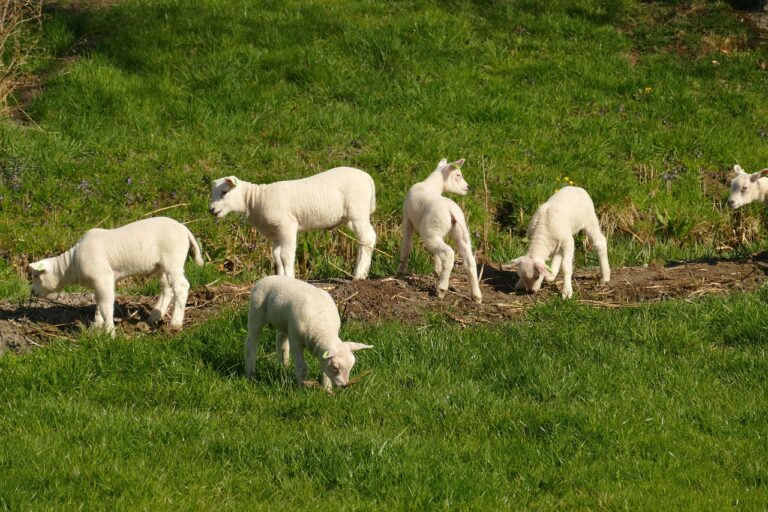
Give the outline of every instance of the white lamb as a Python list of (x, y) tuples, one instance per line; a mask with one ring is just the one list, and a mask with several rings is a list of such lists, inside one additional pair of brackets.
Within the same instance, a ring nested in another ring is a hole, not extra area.
[(86, 232), (74, 246), (59, 256), (44, 259), (28, 265), (33, 278), (32, 293), (42, 297), (60, 289), (67, 284), (77, 284), (95, 290), (96, 308), (94, 327), (105, 329), (114, 336), (113, 312), (116, 282), (129, 276), (159, 274), (162, 287), (161, 294), (150, 315), (149, 322), (154, 323), (163, 318), (173, 298), (174, 304), (170, 327), (181, 328), (189, 288), (189, 284), (184, 274), (184, 263), (191, 247), (196, 265), (203, 266), (203, 261), (199, 247), (193, 235), (183, 224), (167, 217), (157, 217), (138, 221), (116, 229), (92, 229)]
[[(558, 191), (539, 207), (532, 218), (528, 228), (529, 247), (526, 255), (513, 260), (511, 264), (516, 265), (519, 278), (516, 285), (517, 290), (524, 289), (531, 292), (539, 291), (543, 279), (553, 282), (562, 264), (563, 280), (562, 298), (571, 298), (573, 291), (571, 282), (573, 270), (574, 244), (574, 235), (583, 230), (598, 253), (602, 281), (607, 283), (610, 279), (610, 269), (607, 254), (607, 241), (601, 231), (592, 200), (583, 188), (568, 186)], [(546, 261), (552, 255), (552, 266), (551, 271), (547, 269)]]
[(735, 209), (755, 201), (761, 201), (768, 206), (768, 178), (763, 176), (768, 172), (767, 168), (752, 174), (746, 173), (738, 164), (732, 169), (736, 172), (736, 176), (731, 180), (731, 190), (727, 202), (728, 206)]
[(294, 277), (294, 266), (297, 236), (298, 232), (327, 229), (343, 225), (349, 228), (361, 244), (353, 277), (358, 280), (367, 278), (376, 236), (369, 217), (375, 211), (375, 187), (372, 177), (363, 171), (348, 167), (338, 167), (307, 178), (264, 184), (255, 184), (243, 181), (233, 176), (214, 180), (212, 186), (212, 200), (209, 211), (219, 219), (231, 212), (240, 213), (263, 235), (272, 241), (272, 254), (277, 274)]
[(418, 232), (425, 246), (433, 255), (435, 272), (439, 277), (436, 293), (439, 298), (443, 298), (447, 291), (455, 256), (452, 248), (443, 241), (449, 233), (463, 259), (463, 264), (468, 275), (473, 299), (479, 304), (482, 300), (475, 259), (472, 251), (470, 236), (462, 210), (454, 201), (441, 195), (445, 192), (452, 192), (463, 196), (467, 194), (469, 186), (462, 176), (460, 168), (465, 159), (449, 163), (443, 158), (427, 179), (412, 186), (409, 191), (403, 205), (403, 240), (398, 274), (406, 274), (408, 259), (411, 251), (414, 231)]
[(322, 372), (322, 385), (326, 391), (330, 391), (333, 385), (344, 387), (349, 383), (350, 372), (355, 362), (354, 351), (373, 347), (369, 345), (348, 341), (342, 341), (339, 337), (340, 320), (336, 305), (330, 295), (325, 291), (305, 282), (287, 277), (273, 275), (262, 279), (252, 288), (248, 320), (248, 334), (245, 345), (245, 369), (247, 377), (253, 378), (260, 344), (261, 330), (265, 324), (270, 324), (277, 330), (276, 347), (278, 356), (284, 365), (289, 366), (291, 357), (294, 361), (297, 382), (300, 386), (306, 377), (307, 367), (303, 353), (305, 347), (318, 359)]

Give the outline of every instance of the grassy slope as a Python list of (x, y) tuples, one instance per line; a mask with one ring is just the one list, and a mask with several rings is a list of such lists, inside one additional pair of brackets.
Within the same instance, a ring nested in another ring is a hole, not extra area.
[(271, 349), (257, 364), (257, 384), (251, 385), (241, 377), (245, 313), (236, 311), (176, 339), (86, 339), (77, 347), (60, 344), (23, 358), (9, 357), (0, 361), (0, 470), (0, 506), (27, 509), (33, 504), (64, 508), (82, 503), (88, 508), (123, 506), (152, 509), (268, 508), (278, 503), (299, 507), (371, 506), (422, 509), (425, 505), (560, 509), (564, 507), (722, 510), (734, 506), (756, 509), (768, 500), (765, 423), (768, 418), (767, 356), (763, 342), (767, 331), (762, 318), (768, 295), (764, 294), (609, 312), (557, 301), (534, 311), (523, 321), (499, 328), (459, 330), (438, 320), (427, 328), (346, 325), (344, 335), (374, 343), (377, 349), (360, 354), (356, 372), (370, 371), (360, 384), (331, 398), (316, 390), (297, 391), (291, 383), (291, 371), (279, 369)]
[[(217, 227), (206, 214), (209, 179), (229, 174), (260, 182), (302, 176), (338, 165), (356, 165), (370, 172), (378, 182), (380, 247), (396, 254), (400, 203), (407, 188), (428, 173), (440, 157), (465, 157), (474, 193), (462, 200), (479, 239), (488, 224), (486, 252), (495, 260), (505, 260), (522, 251), (524, 229), (533, 210), (567, 177), (590, 190), (610, 232), (614, 264), (630, 264), (665, 257), (695, 257), (714, 253), (725, 244), (736, 246), (730, 214), (721, 206), (724, 187), (704, 178), (723, 174), (735, 161), (752, 170), (766, 162), (766, 73), (759, 68), (768, 58), (763, 48), (748, 48), (756, 40), (724, 4), (696, 2), (693, 9), (617, 2), (508, 2), (491, 6), (466, 2), (265, 2), (258, 5), (210, 0), (192, 5), (171, 1), (125, 2), (106, 9), (52, 12), (43, 43), (49, 54), (68, 55), (73, 47), (79, 57), (51, 76), (44, 93), (26, 109), (40, 130), (0, 126), (0, 249), (12, 264), (68, 248), (89, 225), (118, 226), (158, 208), (186, 203), (166, 214), (190, 221), (215, 259), (235, 255), (247, 270), (268, 268), (263, 240), (244, 229), (233, 239), (234, 218)], [(341, 275), (326, 260), (346, 269), (349, 242), (320, 234), (299, 245), (303, 273)], [(390, 274), (395, 262), (382, 256), (373, 263), (376, 275)], [(485, 212), (482, 176), (486, 170), (490, 212)], [(755, 209), (746, 214), (748, 228), (757, 225)], [(330, 256), (313, 247), (333, 245)]]
[[(488, 252), (498, 261), (517, 254), (527, 217), (566, 175), (590, 190), (614, 231), (611, 256), (614, 264), (709, 254), (731, 238), (730, 225), (748, 227), (761, 219), (756, 206), (732, 219), (720, 204), (723, 188), (704, 178), (737, 162), (751, 170), (765, 165), (765, 49), (747, 47), (748, 33), (723, 4), (698, 2), (674, 11), (666, 4), (603, 2), (391, 2), (242, 2), (126, 1), (103, 10), (53, 11), (46, 25), (45, 51), (64, 56), (75, 43), (79, 57), (51, 76), (45, 91), (27, 110), (39, 128), (0, 125), (0, 250), (4, 256), (0, 294), (11, 297), (26, 292), (8, 265), (69, 247), (88, 225), (120, 225), (160, 207), (190, 203), (167, 213), (192, 225), (217, 263), (191, 276), (196, 285), (216, 278), (229, 257), (244, 278), (267, 270), (263, 241), (232, 218), (216, 226), (205, 214), (209, 179), (228, 174), (265, 182), (349, 163), (370, 171), (378, 182), (382, 249), (396, 253), (398, 208), (404, 192), (442, 157), (465, 157), (474, 193), (461, 201), (480, 234), (484, 215), (481, 175), (484, 161), (492, 205), (501, 223), (491, 223)], [(241, 377), (244, 312), (234, 312), (177, 338), (106, 339), (84, 335), (78, 344), (57, 344), (28, 356), (0, 359), (0, 508), (122, 507), (163, 509), (290, 505), (297, 507), (466, 505), (544, 508), (757, 508), (766, 502), (766, 412), (765, 293), (750, 295), (605, 312), (554, 300), (516, 322), (495, 328), (459, 330), (438, 318), (421, 330), (393, 325), (346, 325), (345, 334), (378, 346), (361, 356), (355, 373), (372, 370), (363, 383), (331, 399), (316, 391), (297, 391), (267, 351), (254, 386)], [(299, 249), (303, 275), (339, 274), (327, 261), (347, 269), (349, 245), (336, 234), (305, 237)], [(390, 274), (394, 263), (378, 255), (375, 273)], [(661, 176), (669, 171), (680, 176), (667, 184)]]

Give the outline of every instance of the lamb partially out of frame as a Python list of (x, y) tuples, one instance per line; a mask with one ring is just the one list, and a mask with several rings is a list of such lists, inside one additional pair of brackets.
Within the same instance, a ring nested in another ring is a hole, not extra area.
[(764, 177), (768, 170), (766, 169), (750, 174), (745, 172), (740, 165), (736, 164), (733, 168), (736, 174), (731, 183), (731, 190), (728, 198), (727, 203), (730, 208), (735, 209), (755, 201), (760, 201), (768, 206), (768, 177)]
[(93, 327), (103, 328), (114, 336), (113, 312), (116, 282), (129, 276), (159, 274), (162, 287), (161, 294), (150, 315), (149, 322), (154, 324), (164, 316), (172, 299), (175, 303), (169, 327), (181, 329), (189, 286), (184, 274), (184, 264), (191, 247), (195, 263), (200, 266), (204, 264), (199, 246), (193, 235), (183, 224), (167, 217), (157, 217), (138, 221), (115, 229), (92, 229), (86, 232), (74, 246), (59, 256), (44, 259), (30, 264), (29, 269), (33, 278), (32, 294), (43, 297), (62, 288), (65, 284), (77, 284), (94, 290), (97, 304)]
[(240, 213), (263, 235), (272, 242), (272, 254), (277, 274), (294, 277), (294, 267), (297, 233), (316, 230), (328, 229), (343, 225), (350, 229), (361, 244), (353, 277), (358, 280), (367, 278), (376, 236), (369, 217), (375, 211), (375, 186), (372, 177), (361, 170), (348, 167), (338, 167), (307, 178), (264, 184), (255, 184), (240, 180), (233, 176), (214, 180), (212, 186), (212, 200), (209, 211), (219, 219), (231, 212)]
[(404, 202), (402, 227), (403, 237), (398, 274), (406, 274), (414, 231), (418, 232), (425, 246), (433, 254), (435, 272), (439, 277), (436, 293), (439, 298), (443, 298), (447, 292), (455, 257), (453, 249), (445, 243), (444, 238), (450, 234), (463, 260), (463, 264), (468, 275), (473, 299), (479, 304), (482, 300), (475, 259), (472, 251), (470, 235), (463, 212), (455, 202), (441, 195), (445, 192), (455, 193), (462, 196), (467, 194), (469, 187), (462, 175), (460, 168), (465, 159), (449, 163), (444, 159), (438, 163), (436, 168), (424, 181), (414, 184), (410, 189)]
[[(567, 186), (558, 191), (539, 207), (532, 218), (528, 228), (529, 247), (526, 255), (513, 260), (511, 264), (516, 265), (519, 278), (516, 285), (516, 290), (538, 291), (544, 279), (548, 282), (554, 281), (562, 264), (563, 276), (562, 298), (569, 298), (573, 295), (572, 282), (574, 247), (574, 235), (583, 230), (598, 253), (602, 281), (607, 283), (610, 279), (610, 270), (607, 253), (607, 241), (601, 231), (592, 200), (586, 191), (580, 187)], [(547, 269), (546, 261), (552, 255), (552, 266), (551, 271)]]
[(305, 347), (318, 359), (322, 374), (322, 386), (328, 392), (335, 385), (341, 387), (348, 385), (350, 372), (356, 360), (353, 352), (373, 346), (339, 339), (340, 319), (336, 305), (328, 292), (302, 281), (283, 276), (268, 276), (256, 283), (251, 293), (248, 321), (248, 333), (245, 345), (245, 368), (247, 377), (253, 378), (260, 344), (261, 330), (265, 324), (270, 324), (277, 330), (276, 347), (278, 356), (286, 367), (290, 364), (290, 358), (294, 360), (297, 383), (301, 385), (306, 377), (307, 367), (303, 354)]

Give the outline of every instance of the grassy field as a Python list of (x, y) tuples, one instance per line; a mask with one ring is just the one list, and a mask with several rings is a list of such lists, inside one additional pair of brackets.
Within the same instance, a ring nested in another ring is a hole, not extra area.
[(762, 508), (768, 499), (765, 425), (768, 418), (767, 363), (764, 314), (768, 293), (607, 312), (558, 300), (534, 310), (522, 321), (496, 328), (460, 329), (436, 319), (423, 329), (397, 325), (346, 325), (343, 335), (374, 344), (377, 349), (360, 353), (356, 373), (366, 375), (354, 386), (329, 398), (317, 389), (296, 390), (290, 371), (280, 369), (271, 350), (258, 361), (255, 385), (242, 377), (242, 345), (246, 319), (243, 311), (225, 312), (220, 319), (173, 339), (115, 339), (84, 337), (76, 346), (60, 343), (25, 357), (0, 359), (0, 507), (15, 509), (123, 508), (155, 510), (287, 508), (354, 509), (494, 508), (525, 509), (571, 508), (724, 510)]
[[(379, 248), (396, 256), (401, 202), (410, 185), (428, 175), (440, 158), (466, 158), (465, 173), (472, 191), (459, 201), (469, 216), (474, 246), (492, 261), (507, 261), (525, 249), (524, 231), (531, 214), (568, 177), (593, 195), (607, 234), (612, 265), (632, 265), (675, 258), (728, 257), (764, 249), (765, 211), (757, 204), (732, 213), (724, 207), (728, 171), (736, 162), (752, 172), (768, 163), (768, 50), (742, 13), (721, 2), (550, 1), (317, 1), (129, 0), (121, 2), (61, 2), (49, 4), (32, 70), (41, 82), (15, 96), (21, 107), (0, 121), (0, 298), (20, 298), (29, 293), (22, 271), (26, 262), (66, 250), (90, 226), (115, 227), (159, 210), (186, 223), (204, 244), (211, 264), (189, 271), (193, 287), (218, 280), (246, 282), (270, 271), (266, 242), (235, 217), (217, 223), (206, 213), (211, 179), (232, 174), (249, 181), (268, 182), (349, 164), (368, 171), (377, 182)], [(331, 397), (315, 389), (296, 390), (291, 372), (278, 367), (269, 346), (252, 384), (241, 376), (245, 313), (234, 309), (176, 337), (162, 334), (112, 339), (85, 332), (73, 343), (60, 341), (28, 355), (0, 357), (0, 509), (157, 509), (392, 508), (761, 509), (768, 501), (766, 305), (768, 293), (760, 292), (604, 311), (554, 298), (506, 325), (460, 328), (440, 316), (423, 325), (345, 324), (344, 335), (377, 346), (359, 356), (360, 383)], [(336, 267), (351, 270), (352, 243), (337, 232), (302, 236), (297, 257), (300, 277), (344, 276)], [(394, 273), (396, 260), (377, 253), (372, 273), (379, 278)], [(424, 251), (417, 245), (415, 271), (430, 269)], [(577, 266), (595, 265), (595, 257), (577, 250)], [(155, 293), (156, 283), (126, 285), (142, 293)]]
[[(750, 171), (763, 167), (767, 159), (766, 53), (753, 31), (724, 3), (545, 2), (263, 2), (258, 4), (210, 0), (189, 6), (179, 1), (130, 1), (100, 8), (52, 7), (46, 22), (37, 70), (46, 78), (42, 95), (29, 94), (19, 123), (5, 122), (0, 127), (0, 244), (6, 267), (68, 248), (88, 226), (118, 226), (161, 208), (183, 204), (164, 213), (192, 224), (215, 261), (237, 255), (239, 270), (265, 270), (266, 244), (243, 226), (234, 240), (235, 218), (217, 226), (206, 212), (210, 179), (231, 174), (256, 182), (298, 177), (340, 165), (355, 165), (373, 174), (378, 186), (377, 226), (384, 251), (397, 253), (401, 201), (409, 186), (427, 175), (441, 157), (468, 158), (465, 172), (473, 189), (462, 202), (474, 227), (475, 241), (493, 261), (506, 261), (522, 252), (524, 231), (531, 214), (567, 177), (591, 192), (611, 239), (613, 264), (636, 264), (662, 258), (728, 255), (760, 240), (761, 217), (755, 207), (735, 216), (722, 205), (727, 171), (737, 162)], [(343, 276), (326, 261), (342, 267), (349, 242), (335, 235), (330, 252), (312, 236), (299, 249), (302, 274)], [(376, 258), (375, 275), (389, 275), (396, 266), (391, 259)]]

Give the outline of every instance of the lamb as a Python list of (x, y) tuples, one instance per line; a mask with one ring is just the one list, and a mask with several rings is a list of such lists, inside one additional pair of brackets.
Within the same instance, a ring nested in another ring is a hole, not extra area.
[(728, 198), (727, 203), (730, 208), (735, 209), (755, 201), (761, 201), (768, 206), (768, 178), (763, 176), (768, 172), (767, 168), (752, 174), (746, 173), (737, 163), (733, 168), (736, 174), (731, 183), (731, 190)]
[(443, 158), (434, 170), (424, 181), (414, 184), (409, 191), (403, 205), (403, 220), (402, 224), (403, 240), (398, 274), (402, 275), (406, 273), (408, 260), (412, 247), (412, 239), (414, 231), (418, 232), (425, 246), (433, 255), (435, 272), (439, 277), (436, 293), (439, 298), (443, 298), (447, 292), (450, 276), (454, 263), (454, 250), (443, 241), (449, 233), (463, 259), (464, 266), (469, 278), (472, 296), (475, 302), (481, 303), (482, 299), (475, 259), (472, 251), (470, 236), (462, 210), (454, 201), (441, 195), (445, 192), (467, 195), (469, 187), (462, 175), (460, 168), (465, 159), (449, 163)]
[(41, 298), (60, 289), (67, 284), (78, 284), (95, 290), (96, 308), (94, 327), (103, 328), (114, 337), (113, 308), (116, 282), (129, 276), (159, 274), (162, 287), (161, 294), (150, 315), (149, 322), (154, 323), (163, 318), (173, 298), (174, 304), (170, 327), (181, 328), (189, 288), (189, 284), (184, 274), (184, 264), (190, 247), (196, 264), (200, 266), (204, 264), (199, 246), (193, 235), (183, 224), (167, 217), (157, 217), (137, 221), (116, 229), (92, 229), (87, 231), (74, 246), (59, 256), (44, 259), (30, 264), (29, 269), (33, 278), (32, 293)]
[(248, 333), (245, 345), (245, 369), (247, 378), (253, 378), (258, 354), (262, 327), (268, 323), (277, 329), (276, 346), (278, 356), (286, 367), (290, 364), (290, 357), (294, 360), (297, 383), (301, 385), (306, 376), (307, 368), (303, 353), (305, 347), (318, 359), (322, 373), (322, 386), (329, 393), (334, 385), (341, 387), (348, 386), (350, 372), (356, 360), (353, 352), (374, 347), (340, 339), (338, 334), (341, 322), (335, 303), (327, 292), (308, 283), (285, 276), (272, 275), (262, 279), (252, 288), (248, 318)]
[(367, 278), (376, 239), (376, 234), (370, 222), (370, 215), (375, 211), (375, 186), (372, 177), (361, 170), (348, 167), (338, 167), (307, 178), (264, 184), (255, 184), (243, 181), (234, 176), (214, 180), (212, 186), (212, 201), (208, 211), (219, 219), (231, 212), (240, 213), (263, 235), (272, 241), (272, 254), (277, 274), (294, 277), (294, 267), (297, 233), (315, 230), (328, 229), (343, 225), (349, 228), (361, 244), (353, 276), (354, 280)]
[[(529, 247), (526, 255), (513, 260), (511, 264), (516, 265), (519, 278), (516, 284), (516, 290), (539, 291), (543, 278), (550, 282), (554, 281), (562, 263), (563, 281), (562, 298), (571, 298), (573, 291), (571, 282), (573, 270), (574, 242), (573, 236), (583, 229), (598, 253), (602, 281), (606, 283), (610, 281), (610, 270), (607, 254), (607, 241), (601, 231), (592, 200), (586, 191), (579, 187), (567, 186), (558, 191), (539, 207), (532, 218), (528, 228)], [(552, 255), (552, 267), (550, 271), (545, 262)]]

